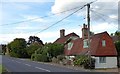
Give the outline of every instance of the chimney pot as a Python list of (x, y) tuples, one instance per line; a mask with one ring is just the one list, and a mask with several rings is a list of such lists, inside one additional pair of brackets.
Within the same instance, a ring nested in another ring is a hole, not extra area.
[(88, 37), (88, 30), (87, 25), (83, 24), (82, 33), (82, 37), (83, 39), (87, 39)]
[(60, 32), (60, 38), (65, 36), (65, 29), (61, 29)]

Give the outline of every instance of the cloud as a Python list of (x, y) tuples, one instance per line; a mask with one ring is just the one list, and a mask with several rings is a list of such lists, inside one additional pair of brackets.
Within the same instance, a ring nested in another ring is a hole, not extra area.
[[(98, 0), (98, 1), (92, 4), (91, 5), (91, 10), (97, 11), (95, 12), (91, 12), (91, 19), (95, 20), (96, 21), (100, 21), (98, 20), (102, 17), (98, 17), (101, 16), (106, 19), (111, 21), (111, 18), (113, 20), (117, 18), (118, 14), (118, 0)], [(64, 0), (66, 1), (59, 0), (55, 0), (55, 2), (53, 6), (51, 8), (51, 12), (55, 14), (56, 13), (57, 13), (71, 9), (79, 6), (82, 6), (87, 3), (94, 1), (95, 0)], [(86, 8), (85, 8), (81, 10), (77, 13), (75, 14), (80, 17), (82, 16), (86, 17)], [(114, 15), (114, 19), (113, 17)], [(116, 20), (115, 22), (117, 22)], [(104, 15), (101, 15), (102, 14)]]
[[(43, 23), (47, 21), (45, 20), (44, 19), (37, 15), (22, 15), (22, 17), (26, 20), (30, 20), (36, 22)], [(34, 20), (31, 20), (32, 19)]]
[(113, 29), (117, 29), (118, 26), (113, 23), (101, 23), (91, 26), (91, 31), (96, 32), (94, 33), (98, 33), (102, 31), (109, 31), (107, 32), (111, 33), (115, 30)]
[(53, 2), (55, 0), (2, 0), (2, 2)]
[(23, 23), (24, 24), (20, 24), (14, 28), (17, 29), (21, 29), (19, 30), (30, 29), (36, 29), (31, 26), (27, 24)]

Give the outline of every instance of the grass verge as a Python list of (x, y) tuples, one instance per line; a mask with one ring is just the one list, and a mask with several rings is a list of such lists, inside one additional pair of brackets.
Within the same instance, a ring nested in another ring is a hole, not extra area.
[(3, 66), (3, 65), (0, 64), (0, 74), (2, 74), (2, 72), (6, 72), (6, 70)]

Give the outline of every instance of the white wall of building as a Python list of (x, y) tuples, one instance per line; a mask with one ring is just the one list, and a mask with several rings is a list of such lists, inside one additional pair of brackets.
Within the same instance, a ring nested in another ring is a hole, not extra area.
[(106, 63), (100, 63), (99, 61), (99, 57), (92, 57), (95, 58), (95, 68), (117, 68), (117, 57), (106, 57)]

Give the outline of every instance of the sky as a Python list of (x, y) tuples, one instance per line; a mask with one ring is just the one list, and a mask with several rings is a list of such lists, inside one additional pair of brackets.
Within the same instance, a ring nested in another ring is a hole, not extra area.
[[(81, 31), (83, 23), (87, 23), (86, 18), (86, 7), (85, 7), (72, 15), (71, 16), (56, 24), (55, 23), (59, 21), (80, 8), (84, 5), (95, 0), (63, 0), (39, 0), (10, 0), (4, 1), (6, 0), (1, 0), (0, 5), (0, 44), (5, 44), (9, 43), (14, 40), (12, 39), (19, 38), (25, 38), (27, 42), (29, 36), (38, 36), (43, 42), (44, 43), (49, 42), (53, 42), (58, 38), (60, 37), (60, 32), (59, 34), (60, 29), (65, 29), (65, 33), (66, 35), (73, 32), (77, 34), (81, 37), (82, 36), (82, 32)], [(90, 30), (96, 34), (96, 33), (100, 33), (106, 31), (110, 34), (113, 33), (118, 30), (118, 1), (120, 0), (106, 0), (108, 1), (101, 0), (97, 0), (97, 1), (91, 4), (90, 13), (91, 23), (90, 21), (91, 27), (90, 25)], [(52, 25), (54, 24), (55, 24), (55, 25), (49, 28), (48, 27)], [(80, 7), (76, 9), (72, 9), (76, 7)], [(66, 11), (68, 11), (66, 12), (62, 13), (60, 12)], [(42, 18), (44, 17), (42, 16), (48, 16), (46, 17)], [(66, 10), (71, 10), (69, 11)], [(33, 19), (35, 20), (30, 20)]]

